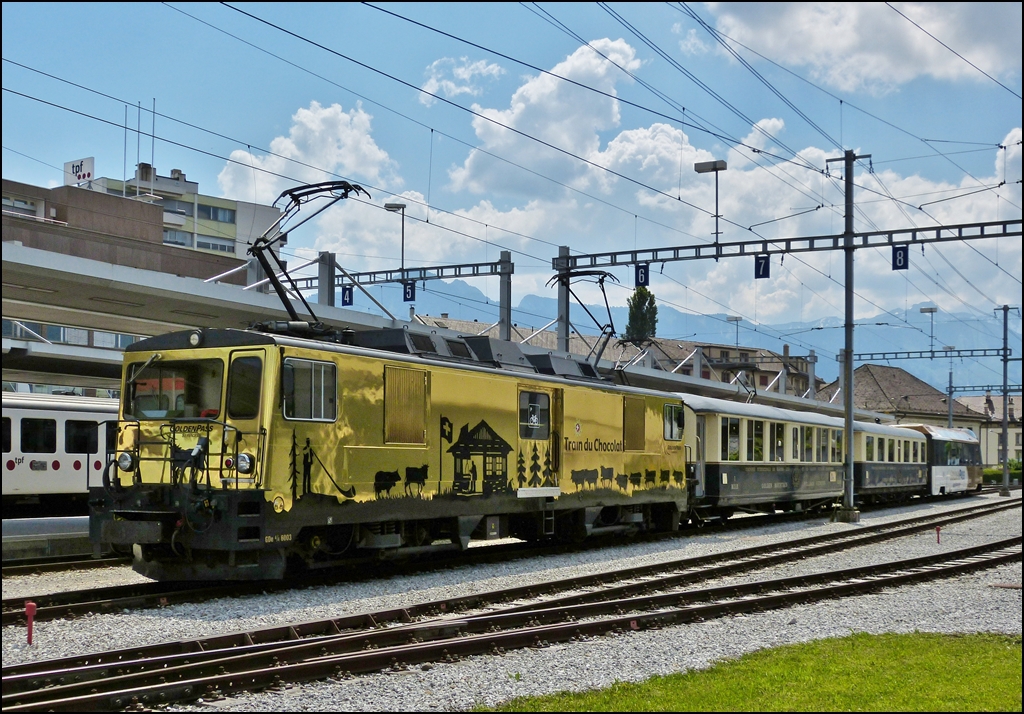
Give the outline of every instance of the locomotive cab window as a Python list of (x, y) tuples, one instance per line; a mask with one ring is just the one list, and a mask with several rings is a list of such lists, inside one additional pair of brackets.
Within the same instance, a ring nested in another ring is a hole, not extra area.
[(682, 405), (665, 404), (664, 409), (664, 440), (678, 441), (683, 438), (684, 420), (684, 414)]
[(337, 406), (336, 367), (333, 363), (320, 362), (294, 358), (285, 358), (282, 370), (283, 411), (285, 418), (293, 420), (332, 421), (336, 420)]
[(142, 419), (181, 418), (217, 418), (220, 414), (223, 371), (223, 362), (217, 358), (200, 360), (173, 362), (155, 361), (141, 369), (136, 365), (129, 365), (129, 394), (127, 402), (127, 414)]
[(519, 426), (520, 438), (544, 440), (549, 438), (550, 422), (550, 398), (548, 394), (523, 391), (519, 393)]
[(56, 421), (52, 419), (22, 418), (21, 423), (21, 449), (23, 453), (56, 453), (57, 435)]
[(98, 452), (98, 424), (93, 421), (69, 420), (65, 421), (65, 452), (69, 454), (94, 454)]

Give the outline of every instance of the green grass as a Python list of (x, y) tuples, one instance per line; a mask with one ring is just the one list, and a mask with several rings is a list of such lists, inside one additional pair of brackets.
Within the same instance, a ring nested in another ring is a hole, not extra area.
[(988, 634), (944, 635), (922, 633), (876, 635), (858, 634), (839, 639), (831, 639), (755, 652), (704, 670), (653, 678), (643, 683), (618, 683), (604, 690), (516, 699), (496, 711), (980, 711), (1021, 711), (1022, 663), (1021, 637)]

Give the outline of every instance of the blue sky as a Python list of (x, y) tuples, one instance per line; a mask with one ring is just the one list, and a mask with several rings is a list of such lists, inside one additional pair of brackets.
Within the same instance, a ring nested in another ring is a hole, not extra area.
[[(94, 155), (98, 174), (117, 178), (151, 156), (152, 103), (157, 105), (155, 163), (162, 176), (178, 167), (206, 193), (266, 203), (294, 184), (343, 177), (368, 187), (372, 200), (344, 202), (291, 237), (290, 249), (301, 255), (332, 249), (351, 271), (398, 266), (401, 223), (382, 203), (407, 202), (406, 256), (409, 266), (494, 260), (502, 248), (514, 251), (514, 303), (524, 294), (554, 295), (545, 285), (558, 244), (584, 253), (711, 241), (715, 206), (713, 178), (693, 172), (693, 162), (725, 158), (730, 168), (719, 176), (723, 239), (819, 235), (842, 232), (842, 192), (835, 168), (826, 177), (824, 161), (850, 148), (873, 157), (857, 166), (858, 231), (1018, 218), (1021, 214), (1021, 3), (400, 4), (181, 4), (3, 3), (3, 177), (30, 184), (57, 185), (65, 161)], [(950, 312), (991, 317), (993, 306), (1021, 303), (1021, 245), (1017, 238), (930, 247), (912, 257), (911, 270), (894, 275), (884, 250), (857, 253), (857, 317), (868, 317), (925, 303), (937, 304), (936, 341)], [(771, 279), (754, 282), (752, 259), (669, 264), (653, 272), (652, 289), (660, 300), (684, 310), (742, 315), (749, 324), (842, 318), (842, 256), (818, 253), (773, 262)], [(622, 269), (608, 299), (624, 305), (633, 277)], [(497, 281), (480, 280), (479, 288), (496, 299)], [(125, 150), (125, 103), (131, 129)]]

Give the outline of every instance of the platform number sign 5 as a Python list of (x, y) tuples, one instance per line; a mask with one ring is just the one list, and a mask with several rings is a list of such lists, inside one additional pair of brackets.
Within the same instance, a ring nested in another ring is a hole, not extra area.
[(770, 255), (755, 255), (755, 279), (765, 279), (770, 278)]
[(638, 287), (645, 287), (649, 286), (649, 264), (638, 264), (635, 266), (636, 270), (635, 277), (635, 285)]
[(892, 253), (892, 270), (907, 270), (909, 266), (909, 246), (903, 245), (901, 246), (893, 246)]
[(354, 290), (353, 285), (343, 285), (342, 288), (342, 306), (353, 306)]
[(416, 298), (416, 285), (415, 281), (410, 281), (403, 283), (403, 302), (413, 302)]

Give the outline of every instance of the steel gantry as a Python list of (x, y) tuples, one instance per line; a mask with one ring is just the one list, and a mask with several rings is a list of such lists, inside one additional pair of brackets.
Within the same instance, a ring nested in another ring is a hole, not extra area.
[(843, 387), (845, 412), (845, 475), (843, 507), (837, 515), (840, 520), (851, 522), (859, 520), (853, 498), (854, 458), (853, 342), (854, 252), (858, 249), (891, 246), (894, 252), (894, 269), (898, 250), (902, 252), (904, 268), (909, 246), (937, 243), (1021, 236), (1021, 219), (971, 223), (935, 227), (859, 232), (854, 231), (854, 199), (853, 167), (856, 160), (871, 157), (846, 150), (843, 157), (828, 159), (826, 163), (843, 162), (845, 190), (845, 225), (843, 234), (798, 238), (727, 241), (664, 248), (571, 255), (568, 247), (562, 246), (552, 264), (559, 286), (559, 348), (567, 351), (569, 318), (568, 285), (576, 272), (613, 267), (692, 260), (752, 257), (758, 259), (791, 253), (843, 250), (845, 259), (845, 330)]

